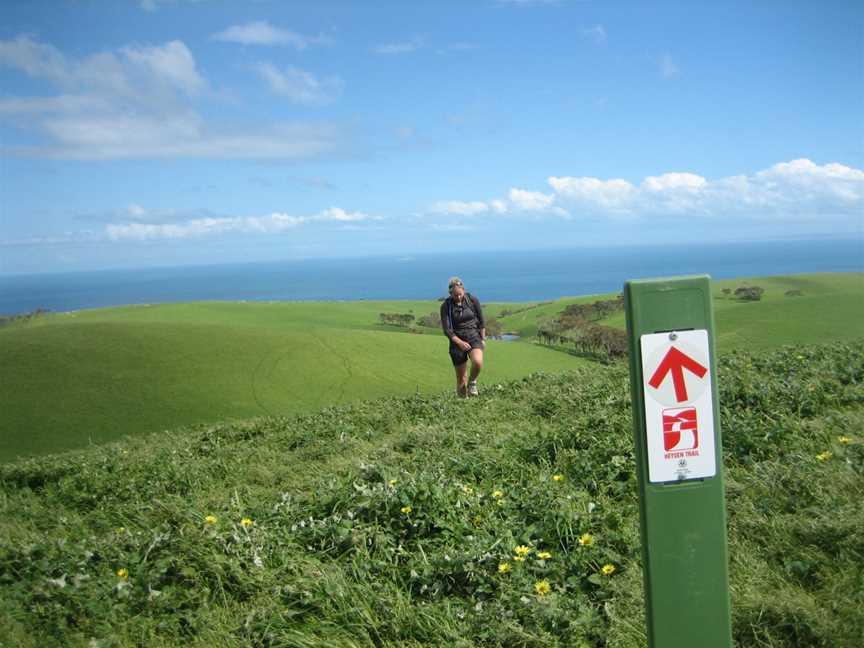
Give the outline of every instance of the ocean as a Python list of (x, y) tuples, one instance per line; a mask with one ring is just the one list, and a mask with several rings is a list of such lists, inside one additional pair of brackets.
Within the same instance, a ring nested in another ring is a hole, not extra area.
[(621, 290), (626, 279), (709, 273), (715, 279), (820, 272), (864, 272), (864, 239), (821, 239), (739, 243), (590, 247), (561, 250), (460, 253), (364, 258), (312, 260), (131, 270), (0, 276), (0, 314), (13, 315), (41, 308), (56, 312), (129, 304), (218, 300), (222, 301), (432, 299), (445, 296), (448, 277), (458, 274), (469, 290), (485, 302), (536, 301)]

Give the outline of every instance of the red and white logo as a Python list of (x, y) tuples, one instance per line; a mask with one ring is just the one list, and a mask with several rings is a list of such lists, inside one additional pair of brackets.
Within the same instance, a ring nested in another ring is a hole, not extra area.
[(664, 409), (662, 413), (663, 419), (663, 428), (664, 448), (666, 452), (673, 451), (697, 449), (699, 445), (697, 423), (697, 411), (695, 407)]

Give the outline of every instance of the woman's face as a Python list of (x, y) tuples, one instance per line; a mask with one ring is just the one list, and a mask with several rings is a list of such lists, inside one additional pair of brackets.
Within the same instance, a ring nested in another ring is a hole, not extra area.
[(450, 288), (450, 293), (453, 298), (457, 300), (461, 300), (465, 294), (465, 290), (463, 285), (459, 284), (455, 284)]

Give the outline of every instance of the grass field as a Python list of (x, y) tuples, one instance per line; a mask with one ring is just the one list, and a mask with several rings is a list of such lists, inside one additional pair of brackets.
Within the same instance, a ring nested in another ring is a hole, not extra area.
[[(431, 301), (359, 302), (200, 303), (118, 307), (50, 315), (0, 329), (0, 461), (103, 443), (117, 438), (198, 423), (315, 411), (321, 407), (388, 395), (437, 392), (451, 388), (452, 376), (444, 338), (436, 329), (417, 334), (379, 325), (379, 312), (410, 312), (418, 317), (437, 311), (439, 303)], [(782, 345), (849, 339), (859, 335), (864, 317), (864, 274), (825, 274), (721, 281), (714, 285), (719, 352), (743, 348), (772, 348)], [(501, 319), (504, 329), (524, 336), (519, 342), (489, 342), (485, 383), (517, 378), (537, 369), (552, 373), (575, 368), (588, 361), (532, 344), (539, 318), (555, 315), (572, 302), (590, 302), (607, 296), (587, 296), (537, 304), (488, 304), (486, 310), (493, 317), (506, 308), (521, 311)], [(767, 290), (761, 302), (745, 304), (723, 296), (721, 290), (744, 284), (758, 284)], [(801, 297), (784, 297), (790, 288), (803, 291)], [(623, 328), (623, 315), (605, 322)]]
[[(59, 451), (108, 441), (125, 435), (156, 431), (201, 422), (313, 411), (319, 408), (378, 396), (446, 390), (453, 381), (446, 341), (441, 334), (414, 334), (377, 324), (379, 312), (407, 312), (406, 303), (355, 303), (317, 304), (202, 303), (93, 310), (41, 318), (28, 325), (0, 329), (0, 453), (0, 462), (17, 456)], [(489, 341), (485, 379), (493, 382), (518, 377), (538, 369), (555, 372), (580, 366), (581, 359), (531, 345)], [(419, 314), (431, 312), (434, 302), (413, 305)]]
[[(460, 401), (443, 392), (387, 397), (291, 418), (273, 417), (192, 427), (171, 433), (132, 437), (101, 447), (0, 465), (0, 646), (212, 646), (373, 647), (381, 646), (640, 647), (645, 645), (638, 513), (627, 368), (620, 362), (490, 385), (478, 399)], [(864, 636), (864, 341), (720, 355), (718, 366), (727, 501), (733, 638), (740, 648), (858, 648)]]

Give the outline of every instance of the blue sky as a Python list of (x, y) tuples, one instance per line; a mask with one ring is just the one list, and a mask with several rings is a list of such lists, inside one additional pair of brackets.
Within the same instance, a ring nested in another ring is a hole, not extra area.
[(44, 272), (361, 255), (400, 255), (448, 251), (536, 249), (616, 244), (864, 236), (864, 45), (864, 5), (859, 2), (599, 2), (507, 0), (416, 2), (152, 0), (128, 1), (5, 1), (0, 6), (0, 273)]

